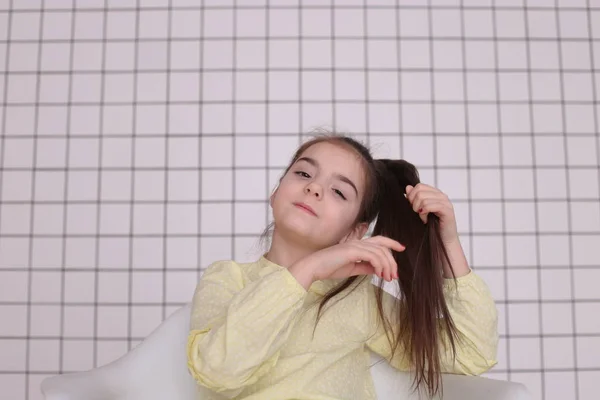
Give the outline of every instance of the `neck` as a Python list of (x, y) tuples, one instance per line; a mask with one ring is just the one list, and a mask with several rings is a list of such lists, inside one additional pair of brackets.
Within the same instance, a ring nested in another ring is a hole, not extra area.
[(278, 233), (277, 229), (274, 229), (273, 233), (272, 242), (268, 252), (265, 256), (268, 260), (283, 267), (287, 268), (303, 258), (315, 252), (318, 249), (311, 248), (310, 246), (302, 245), (292, 238), (285, 237)]

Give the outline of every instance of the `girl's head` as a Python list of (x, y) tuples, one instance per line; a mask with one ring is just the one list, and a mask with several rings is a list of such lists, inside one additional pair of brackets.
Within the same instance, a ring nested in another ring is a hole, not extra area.
[[(275, 226), (279, 234), (290, 236), (297, 241), (314, 249), (325, 248), (348, 239), (361, 239), (378, 215), (384, 216), (395, 211), (390, 209), (409, 204), (404, 196), (406, 185), (415, 185), (420, 181), (415, 167), (405, 161), (375, 160), (367, 147), (350, 137), (338, 135), (318, 136), (304, 143), (295, 153), (290, 163), (271, 197)], [(401, 184), (400, 190), (390, 194), (390, 174), (396, 174), (392, 187)], [(385, 195), (393, 195), (397, 201), (386, 201)]]
[[(372, 235), (385, 235), (405, 245), (407, 249), (402, 253), (393, 252), (398, 268), (400, 294), (396, 322), (399, 328), (396, 335), (388, 335), (393, 352), (399, 347), (406, 353), (415, 371), (416, 389), (424, 384), (432, 395), (440, 389), (440, 356), (444, 351), (441, 343), (448, 343), (455, 354), (455, 340), (458, 334), (448, 310), (443, 293), (443, 263), (451, 264), (439, 232), (439, 219), (434, 214), (428, 214), (428, 223), (424, 224), (405, 196), (407, 185), (415, 186), (420, 182), (416, 167), (404, 160), (373, 159), (369, 149), (352, 138), (338, 135), (318, 136), (305, 143), (297, 150), (271, 198), (276, 234), (288, 242), (313, 250), (325, 248), (350, 239), (361, 239), (368, 229), (369, 224), (376, 220)], [(326, 302), (349, 287), (357, 276), (349, 278), (325, 295), (319, 307), (319, 315)], [(381, 290), (377, 298), (379, 315), (387, 332), (391, 331), (389, 316), (384, 315)]]
[(365, 232), (368, 225), (361, 222), (365, 201), (369, 194), (372, 179), (370, 171), (373, 161), (366, 148), (351, 139), (334, 136), (314, 139), (304, 144), (298, 149), (271, 197), (275, 227), (279, 235), (290, 237), (297, 243), (315, 249), (328, 247), (351, 237), (360, 238)]

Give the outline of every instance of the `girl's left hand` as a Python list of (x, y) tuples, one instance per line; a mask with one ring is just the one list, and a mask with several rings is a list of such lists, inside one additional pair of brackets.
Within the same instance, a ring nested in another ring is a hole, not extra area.
[(459, 240), (455, 215), (453, 206), (447, 195), (436, 188), (426, 184), (420, 183), (414, 187), (409, 184), (406, 188), (406, 196), (412, 206), (414, 211), (418, 213), (423, 222), (427, 224), (427, 215), (431, 212), (438, 216), (440, 220), (440, 231), (442, 239), (446, 245)]

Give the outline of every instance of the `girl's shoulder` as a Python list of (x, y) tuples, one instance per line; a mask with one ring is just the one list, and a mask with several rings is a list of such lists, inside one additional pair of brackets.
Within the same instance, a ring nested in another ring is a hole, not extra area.
[(213, 262), (204, 268), (202, 272), (202, 276), (210, 276), (210, 275), (222, 273), (226, 271), (231, 271), (236, 270), (240, 268), (240, 264), (233, 260), (228, 260), (222, 259), (224, 260), (218, 260)]
[(212, 262), (202, 271), (201, 279), (223, 279), (239, 281), (241, 283), (245, 284), (250, 281), (253, 281), (260, 278), (260, 276), (272, 271), (273, 267), (271, 265), (267, 265), (259, 260), (251, 262), (241, 262), (230, 259), (223, 259)]

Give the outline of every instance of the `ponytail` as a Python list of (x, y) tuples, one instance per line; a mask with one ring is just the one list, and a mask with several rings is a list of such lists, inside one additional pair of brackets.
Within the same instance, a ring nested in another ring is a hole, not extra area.
[[(392, 253), (398, 266), (398, 284), (400, 289), (399, 326), (400, 330), (394, 342), (390, 342), (393, 355), (400, 344), (415, 371), (414, 384), (416, 388), (425, 383), (430, 395), (436, 394), (441, 386), (441, 375), (440, 356), (445, 351), (439, 347), (448, 340), (452, 348), (452, 354), (456, 355), (455, 340), (457, 332), (445, 301), (443, 290), (443, 263), (451, 264), (440, 234), (439, 218), (430, 212), (425, 225), (406, 197), (406, 185), (416, 186), (420, 181), (417, 169), (410, 163), (404, 160), (392, 160), (382, 159), (375, 161), (378, 183), (377, 203), (380, 211), (372, 234), (387, 236), (405, 245), (406, 251)], [(380, 291), (377, 301), (381, 316), (383, 316), (382, 295)]]
[[(445, 262), (453, 272), (448, 254), (441, 238), (439, 218), (430, 212), (425, 225), (405, 196), (407, 185), (416, 186), (420, 181), (418, 172), (414, 165), (404, 160), (374, 160), (369, 150), (362, 144), (347, 136), (325, 135), (306, 142), (296, 151), (285, 173), (309, 146), (322, 142), (328, 142), (346, 146), (360, 155), (366, 172), (366, 191), (355, 223), (371, 222), (377, 219), (373, 234), (387, 236), (405, 245), (407, 250), (400, 252), (392, 252), (398, 268), (400, 299), (394, 323), (399, 329), (395, 336), (389, 333), (394, 330), (383, 309), (383, 289), (377, 295), (378, 311), (392, 350), (392, 358), (400, 345), (415, 372), (413, 386), (416, 390), (425, 385), (430, 398), (443, 388), (441, 384), (441, 357), (447, 350), (444, 346), (450, 345), (452, 353), (456, 357), (455, 342), (459, 337), (445, 301), (443, 290), (443, 266)], [(347, 289), (353, 286), (352, 291), (359, 285), (352, 285), (358, 279), (360, 283), (369, 276), (351, 276), (329, 291), (319, 303), (316, 320), (317, 324), (325, 305), (336, 296), (344, 292), (348, 295)]]

